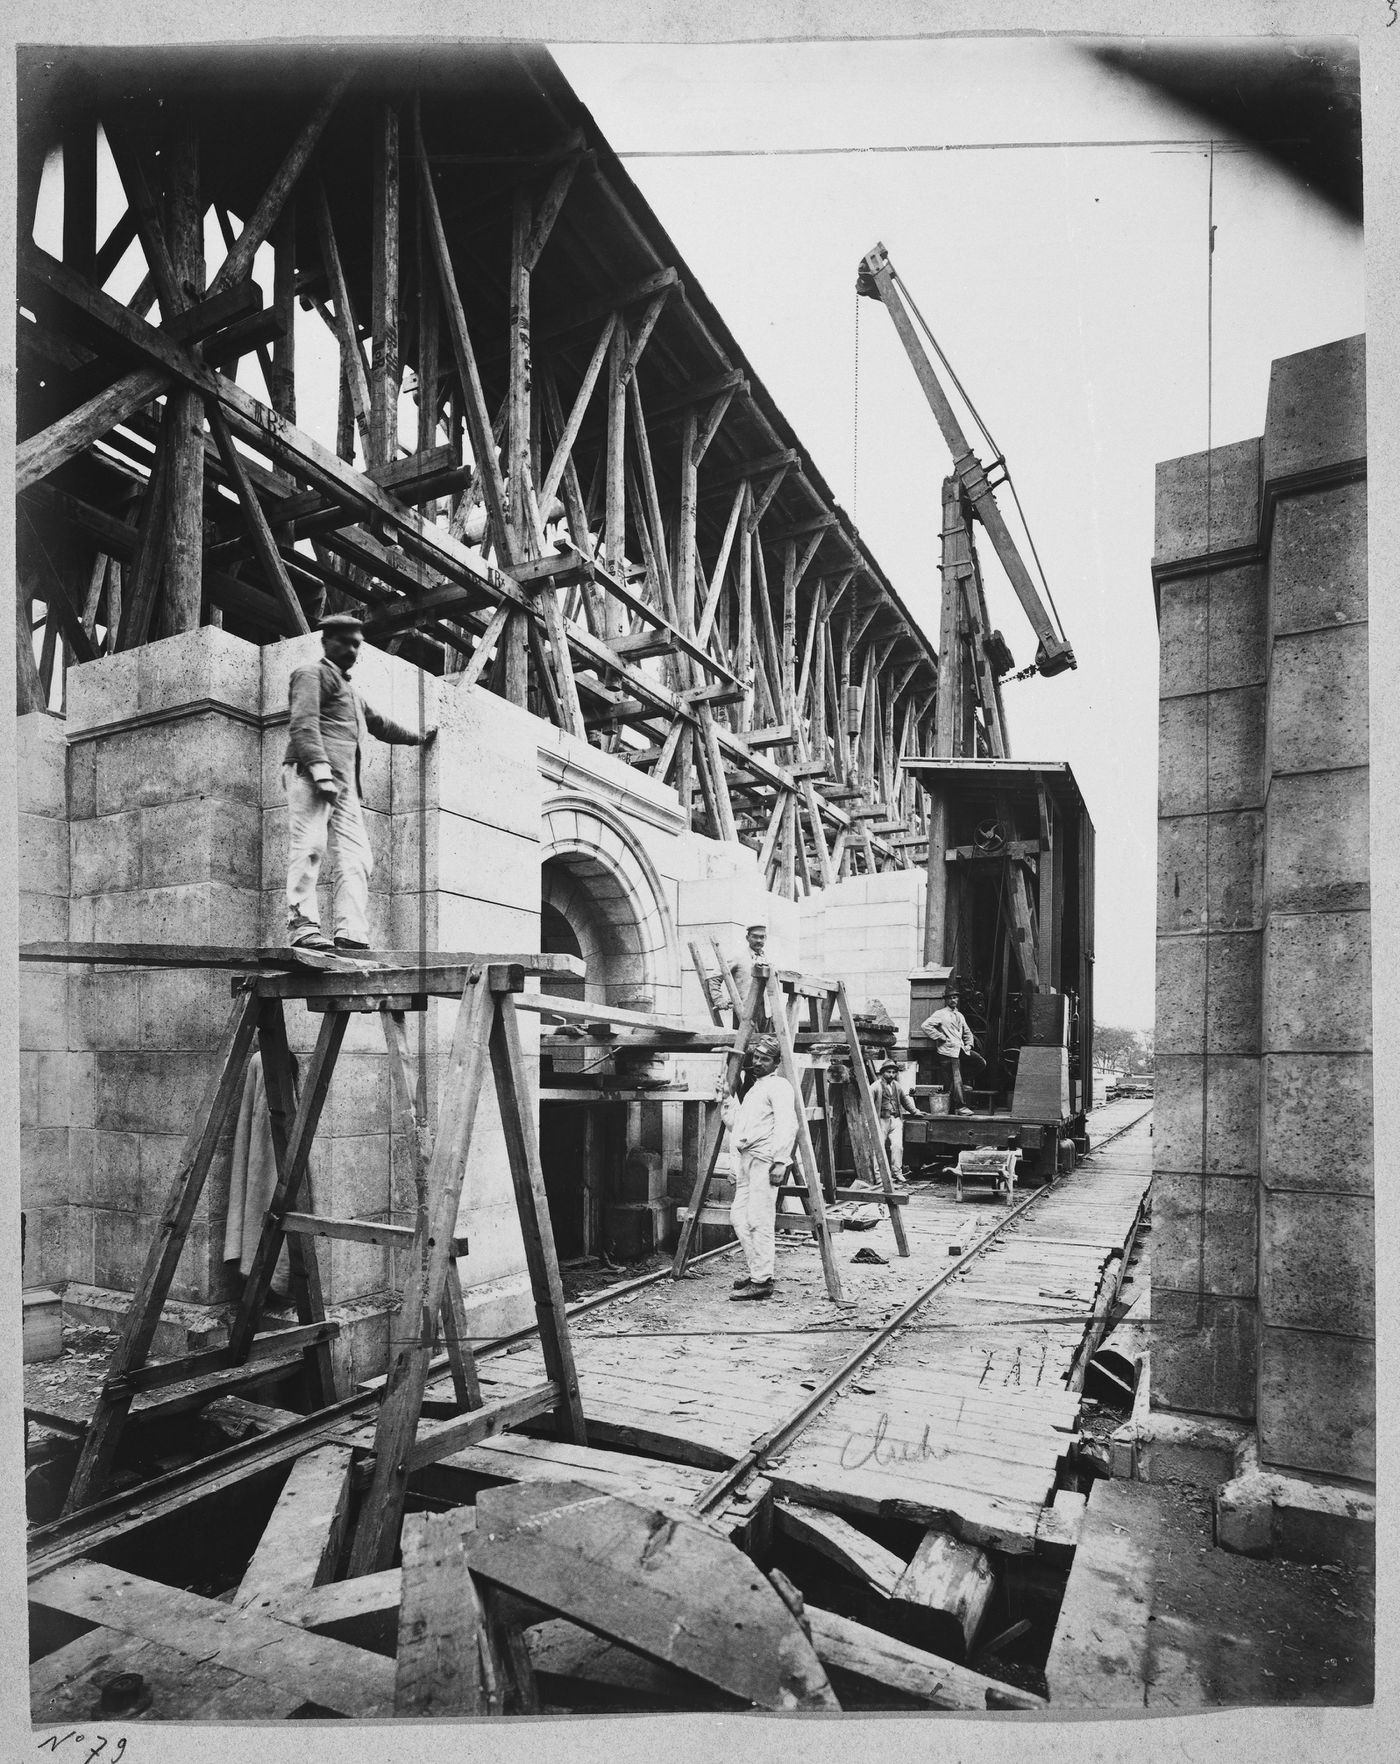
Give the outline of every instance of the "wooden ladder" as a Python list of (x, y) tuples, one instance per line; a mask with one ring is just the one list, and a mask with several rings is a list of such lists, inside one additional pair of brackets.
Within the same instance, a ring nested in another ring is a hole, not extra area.
[[(864, 1060), (843, 983), (772, 970), (767, 964), (755, 963), (753, 985), (741, 1010), (726, 1064), (726, 1088), (735, 1091), (748, 1043), (757, 1030), (761, 1005), (778, 1041), (782, 1071), (799, 1100), (796, 1151), (802, 1182), (779, 1191), (799, 1195), (819, 1246), (827, 1292), (835, 1303), (845, 1303), (825, 1209), (827, 1201), (854, 1199), (887, 1205), (900, 1256), (910, 1254), (900, 1210), (906, 1198), (895, 1193)], [(797, 1037), (839, 1035), (851, 1064), (857, 1107), (845, 1112), (853, 1150), (860, 1164), (877, 1173), (879, 1193), (836, 1186), (834, 1110), (840, 1090), (827, 1072), (813, 1067), (803, 1077), (796, 1065)], [(695, 1183), (673, 1261), (673, 1279), (685, 1273), (725, 1132), (721, 1111), (715, 1108), (702, 1148)], [(694, 942), (689, 947), (717, 1025), (722, 1022), (721, 1008), (714, 1003), (711, 981)], [(813, 1116), (821, 1122), (825, 1178), (811, 1130)], [(738, 991), (721, 958), (719, 972), (733, 1001)], [(803, 1012), (811, 1012), (811, 1022), (802, 1025)]]
[[(480, 957), (466, 955), (424, 966), (377, 968), (344, 964), (236, 976), (234, 1002), (202, 1108), (187, 1140), (161, 1221), (83, 1442), (64, 1512), (96, 1499), (115, 1455), (133, 1401), (141, 1392), (178, 1383), (215, 1394), (277, 1356), (303, 1356), (313, 1411), (337, 1401), (329, 1344), (339, 1326), (326, 1318), (316, 1258), (306, 1239), (321, 1235), (410, 1251), (392, 1354), (375, 1432), (372, 1470), (351, 1538), (351, 1575), (388, 1567), (397, 1547), (409, 1478), (417, 1469), (509, 1423), (552, 1412), (561, 1437), (585, 1445), (586, 1433), (545, 1194), (515, 1003), (527, 973), (580, 967), (566, 956)], [(254, 1040), (261, 1051), (278, 1177), (227, 1346), (148, 1365), (150, 1347), (218, 1142), (233, 1125)], [(546, 1382), (503, 1403), (485, 1404), (464, 1327), (456, 1223), (464, 1173), (488, 1061), (494, 1079), (545, 1361)], [(414, 1125), (417, 1204), (413, 1228), (296, 1212), (315, 1133), (351, 1014), (369, 1008), (381, 1012), (395, 1088)], [(426, 1009), (428, 996), (461, 994), (434, 1143), (414, 1107), (403, 1012)], [(439, 1326), (447, 1349), (460, 1415), (419, 1430), (422, 1405)], [(297, 1101), (283, 1007), (289, 997), (324, 1015)], [(254, 1334), (283, 1242), (288, 1246), (298, 1326)]]

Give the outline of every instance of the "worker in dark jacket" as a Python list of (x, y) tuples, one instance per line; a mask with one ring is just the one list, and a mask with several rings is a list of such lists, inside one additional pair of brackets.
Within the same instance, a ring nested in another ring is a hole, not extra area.
[[(360, 795), (360, 748), (367, 731), (385, 742), (429, 746), (437, 731), (420, 734), (381, 715), (365, 703), (348, 679), (363, 642), (362, 622), (352, 614), (333, 614), (321, 620), (323, 658), (294, 670), (290, 682), (290, 728), (283, 766), (283, 783), (290, 813), (287, 891), (289, 942), (296, 947), (351, 950), (368, 948), (368, 890), (373, 860), (362, 813)], [(329, 843), (334, 860), (334, 943), (320, 928), (317, 882)]]

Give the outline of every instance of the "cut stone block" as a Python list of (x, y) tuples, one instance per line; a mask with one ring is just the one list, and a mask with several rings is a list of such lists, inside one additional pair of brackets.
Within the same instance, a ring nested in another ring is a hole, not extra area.
[(72, 892), (80, 896), (137, 888), (141, 881), (141, 815), (139, 809), (73, 822), (70, 833)]
[(225, 883), (235, 888), (257, 889), (261, 884), (261, 812), (258, 805), (226, 796), (208, 796), (195, 803), (184, 802), (145, 809), (140, 816), (141, 885), (150, 888), (206, 881)]
[(23, 1292), (23, 1342), (22, 1357), (25, 1364), (58, 1359), (63, 1353), (62, 1327), (62, 1302), (58, 1293), (49, 1288), (39, 1287)]
[(141, 646), (138, 655), (138, 710), (142, 713), (165, 711), (204, 700), (252, 716), (259, 711), (262, 664), (260, 647), (214, 626), (207, 625)]
[(1366, 354), (1364, 334), (1276, 359), (1271, 366), (1263, 460), (1264, 477), (1270, 480), (1330, 465), (1366, 458)]
[(68, 747), (67, 764), (68, 810), (71, 821), (96, 815), (96, 744), (94, 740), (75, 741)]
[(66, 740), (64, 719), (45, 712), (33, 712), (14, 719), (16, 805), (20, 813), (62, 818), (66, 812)]
[(1264, 1061), (1263, 1135), (1265, 1151), (1262, 1174), (1266, 1185), (1371, 1194), (1373, 1188), (1374, 1138), (1371, 1055), (1269, 1054)]
[(96, 739), (96, 810), (101, 815), (205, 796), (229, 797), (255, 803), (260, 799), (258, 730), (221, 712), (209, 711), (154, 724), (121, 729)]
[(1270, 762), (1274, 774), (1367, 765), (1369, 757), (1368, 633), (1366, 625), (1351, 625), (1274, 639), (1269, 708)]
[(63, 1127), (20, 1126), (20, 1162), (22, 1203), (25, 1210), (63, 1207), (69, 1203), (68, 1129)]
[[(1252, 564), (1201, 575), (1175, 579), (1161, 584), (1159, 632), (1160, 664), (1159, 697), (1166, 699), (1207, 690), (1263, 683), (1266, 667), (1267, 594), (1262, 566)], [(1209, 640), (1209, 670), (1207, 674), (1207, 636)]]
[(1375, 1382), (1375, 1344), (1337, 1335), (1265, 1327), (1261, 1336), (1258, 1429), (1261, 1461), (1267, 1466), (1374, 1481), (1376, 1471)]
[[(1262, 442), (1256, 438), (1158, 464), (1156, 475), (1156, 519), (1153, 556), (1156, 563), (1175, 562), (1254, 543), (1257, 537), (1262, 451)], [(1207, 469), (1210, 473), (1209, 497), (1207, 493)]]
[(135, 717), (139, 708), (140, 650), (130, 649), (83, 664), (69, 666), (65, 682), (65, 717), (69, 737)]
[(1176, 1291), (1154, 1282), (1152, 1297), (1152, 1405), (1247, 1420), (1254, 1416), (1257, 1354), (1257, 1313), (1253, 1301)]
[(1262, 924), (1262, 886), (1263, 814), (1257, 810), (1200, 816), (1162, 818), (1159, 822), (1158, 857), (1158, 931), (1256, 929)]
[(1258, 1225), (1256, 1184), (1251, 1178), (1203, 1176), (1155, 1170), (1153, 1180), (1152, 1272), (1154, 1281), (1178, 1291), (1203, 1290), (1217, 1296), (1251, 1298), (1256, 1291)]
[(1261, 806), (1263, 798), (1264, 696), (1262, 687), (1243, 687), (1211, 694), (1163, 701), (1159, 708), (1159, 814), (1172, 815)]
[(18, 817), (18, 836), (15, 851), (17, 881), (26, 892), (54, 895), (67, 895), (70, 884), (69, 842), (65, 821), (53, 816), (21, 811)]
[(1263, 1035), (1266, 1052), (1362, 1052), (1370, 1049), (1372, 1031), (1370, 921), (1368, 913), (1272, 915), (1264, 940)]
[(128, 1048), (136, 1046), (139, 1038), (140, 1004), (139, 979), (136, 973), (93, 967), (73, 966), (69, 976), (70, 1024), (70, 1045), (75, 1052), (103, 1048)]
[(1270, 562), (1273, 629), (1277, 634), (1366, 620), (1368, 613), (1367, 549), (1367, 487), (1364, 481), (1312, 490), (1280, 500), (1275, 513)]
[(1370, 900), (1369, 770), (1364, 768), (1275, 777), (1270, 784), (1266, 832), (1269, 905), (1274, 910), (1288, 912), (1326, 912), (1369, 908)]
[(1157, 1059), (1153, 1127), (1154, 1169), (1228, 1176), (1254, 1176), (1259, 1168), (1259, 1060), (1245, 1056), (1212, 1056), (1208, 1063), (1209, 1107), (1202, 1127), (1202, 1058), (1197, 1055), (1159, 1055)]
[(1374, 1218), (1372, 1201), (1365, 1196), (1274, 1192), (1266, 1192), (1263, 1199), (1261, 1310), (1266, 1325), (1317, 1330), (1371, 1338), (1375, 1333)]
[(198, 1115), (212, 1071), (212, 1054), (173, 1050), (101, 1050), (93, 1056), (93, 1118), (90, 1124), (109, 1131), (184, 1134)]
[(1159, 936), (1157, 947), (1157, 1053), (1211, 1053), (1246, 1055), (1258, 1053), (1259, 1034), (1261, 935), (1255, 931), (1205, 935)]
[(181, 944), (220, 943), (244, 947), (256, 947), (259, 922), (260, 897), (255, 890), (236, 888), (217, 882), (201, 882), (163, 888), (144, 888), (93, 897), (92, 937), (98, 942), (159, 942)]

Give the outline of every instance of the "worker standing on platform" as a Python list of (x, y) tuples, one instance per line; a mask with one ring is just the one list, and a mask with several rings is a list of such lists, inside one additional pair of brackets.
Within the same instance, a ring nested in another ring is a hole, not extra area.
[[(374, 711), (348, 681), (363, 642), (363, 624), (354, 614), (333, 614), (319, 621), (324, 655), (292, 672), (289, 691), (289, 737), (283, 763), (283, 784), (288, 806), (289, 840), (287, 883), (288, 939), (295, 948), (353, 950), (369, 948), (368, 893), (373, 861), (360, 803), (360, 750), (367, 731), (387, 743), (430, 746), (437, 732), (417, 733)], [(316, 884), (329, 845), (334, 861), (334, 942), (327, 938), (321, 928)]]
[[(767, 925), (759, 921), (746, 927), (745, 949), (729, 966), (729, 972), (746, 1009), (756, 973), (765, 982), (770, 968), (766, 953)], [(756, 1029), (765, 1030), (771, 1028), (765, 997), (761, 998), (754, 1019)], [(721, 977), (713, 982), (713, 1001), (722, 1008), (728, 1001), (728, 992)], [(736, 1012), (736, 1027), (739, 1016)]]
[(936, 1050), (950, 1094), (949, 1111), (961, 1115), (970, 1115), (973, 1111), (965, 1106), (961, 1075), (961, 1056), (975, 1051), (974, 1040), (969, 1026), (958, 1008), (959, 994), (951, 989), (946, 995), (944, 1005), (921, 1023), (920, 1031), (935, 1042)]
[(730, 1298), (737, 1301), (764, 1300), (773, 1293), (775, 1274), (775, 1217), (779, 1187), (791, 1166), (798, 1128), (797, 1104), (792, 1085), (777, 1069), (781, 1054), (775, 1037), (755, 1034), (748, 1044), (747, 1063), (752, 1081), (741, 1102), (733, 1095), (725, 1095), (722, 1105), (723, 1120), (735, 1152), (734, 1169), (735, 1193), (729, 1219), (744, 1252), (747, 1274), (735, 1282)]
[(901, 1069), (895, 1061), (889, 1061), (881, 1066), (873, 1097), (892, 1177), (896, 1181), (902, 1181), (904, 1176), (903, 1121), (907, 1115), (919, 1116), (922, 1112), (900, 1081)]

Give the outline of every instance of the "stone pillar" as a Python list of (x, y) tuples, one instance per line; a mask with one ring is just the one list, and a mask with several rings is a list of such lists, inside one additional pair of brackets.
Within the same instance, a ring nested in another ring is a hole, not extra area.
[[(69, 670), (67, 718), (71, 868), (70, 936), (76, 941), (256, 945), (261, 861), (258, 755), (259, 649), (207, 626)], [(128, 1294), (140, 1276), (190, 1123), (197, 1114), (232, 1000), (227, 971), (75, 968), (69, 974), (74, 1194), (92, 1197), (85, 1211), (92, 1236), (90, 1282)], [(211, 1170), (172, 1289), (173, 1298), (208, 1303), (226, 1295), (221, 1242), (227, 1202), (230, 1137)]]
[(1266, 580), (1252, 550), (1257, 532), (1260, 443), (1249, 441), (1158, 467), (1155, 575), (1159, 593), (1160, 642), (1157, 1068), (1153, 1203), (1153, 1405), (1248, 1420), (1255, 1412), (1260, 972), (1261, 956)]
[(1161, 646), (1157, 1044), (1153, 1261), (1153, 1407), (1253, 1423), (1260, 1461), (1268, 1470), (1371, 1480), (1375, 1467), (1364, 341), (1356, 337), (1274, 363), (1264, 437), (1158, 467), (1156, 560)]
[(1270, 652), (1265, 849), (1259, 1447), (1264, 1466), (1369, 1480), (1375, 1477), (1375, 1362), (1371, 1034), (1364, 339), (1354, 338), (1273, 363), (1264, 450), (1265, 500), (1269, 508)]
[[(74, 1211), (74, 1201), (87, 1195), (74, 1187), (70, 1159), (70, 1072), (67, 997), (68, 974), (65, 966), (24, 964), (17, 993), (20, 1094), (21, 1207), (25, 1216), (24, 1287), (31, 1288), (91, 1276), (91, 1225)], [(63, 719), (39, 710), (16, 720), (18, 934), (21, 941), (63, 941), (68, 935), (69, 864)]]

